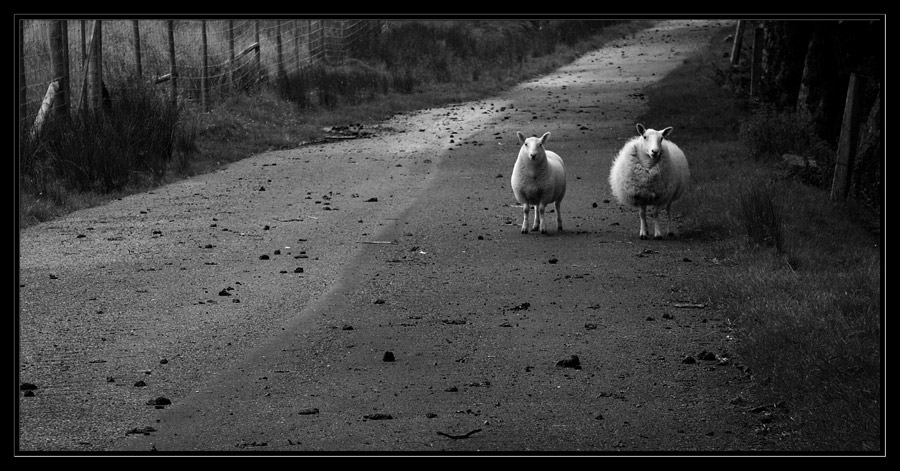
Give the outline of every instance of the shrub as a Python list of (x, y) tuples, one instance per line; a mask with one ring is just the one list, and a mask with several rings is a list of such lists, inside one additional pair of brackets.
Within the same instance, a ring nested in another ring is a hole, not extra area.
[(822, 139), (816, 136), (813, 124), (809, 116), (801, 112), (779, 111), (768, 105), (761, 108), (744, 120), (740, 127), (739, 135), (741, 143), (745, 145), (755, 159), (763, 161), (779, 161), (784, 154), (794, 154), (802, 156), (807, 160), (815, 162), (815, 166), (796, 169), (801, 181), (821, 187), (830, 185), (834, 167), (834, 150)]

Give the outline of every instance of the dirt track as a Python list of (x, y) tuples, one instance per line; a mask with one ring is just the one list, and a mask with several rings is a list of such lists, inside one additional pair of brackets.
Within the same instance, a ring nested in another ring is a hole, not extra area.
[[(709, 260), (706, 247), (688, 233), (678, 240), (640, 241), (637, 212), (618, 207), (605, 183), (613, 155), (633, 132), (643, 87), (664, 76), (729, 22), (672, 20), (594, 52), (551, 75), (522, 85), (498, 98), (393, 117), (367, 138), (261, 154), (219, 171), (24, 230), (20, 235), (19, 382), (38, 385), (33, 395), (19, 398), (19, 450), (23, 452), (362, 453), (600, 453), (773, 451), (778, 445), (758, 430), (765, 427), (739, 396), (750, 380), (728, 357), (727, 316), (687, 290), (681, 280), (724, 269)], [(520, 214), (508, 182), (518, 149), (517, 130), (529, 135), (553, 132), (547, 147), (563, 156), (569, 185), (562, 212), (566, 232), (520, 235)], [(674, 139), (690, 157), (691, 143), (677, 140), (678, 123), (649, 123), (649, 127), (675, 126)], [(576, 354), (580, 367), (564, 362)], [(158, 397), (172, 403), (153, 406)]]

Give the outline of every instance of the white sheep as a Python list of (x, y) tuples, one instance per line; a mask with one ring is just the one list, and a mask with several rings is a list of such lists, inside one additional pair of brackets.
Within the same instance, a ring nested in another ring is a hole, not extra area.
[(550, 132), (546, 132), (543, 136), (526, 138), (521, 132), (517, 132), (518, 139), (522, 144), (511, 176), (511, 186), (516, 199), (523, 207), (523, 220), (520, 233), (527, 233), (528, 214), (531, 207), (535, 207), (534, 221), (531, 230), (539, 230), (543, 234), (547, 234), (544, 222), (545, 208), (552, 203), (555, 205), (557, 224), (557, 230), (562, 232), (561, 203), (566, 191), (566, 178), (564, 165), (560, 156), (553, 152), (545, 149), (544, 145), (550, 136)]
[(669, 236), (675, 236), (672, 226), (671, 206), (673, 202), (681, 197), (687, 188), (690, 175), (688, 164), (684, 154), (675, 143), (665, 139), (674, 128), (668, 127), (660, 131), (645, 128), (641, 123), (636, 126), (639, 135), (633, 138), (624, 145), (613, 162), (609, 177), (609, 182), (613, 194), (621, 204), (640, 208), (640, 239), (647, 239), (647, 206), (653, 206), (651, 216), (654, 221), (654, 238), (661, 238), (658, 219), (661, 208), (665, 207), (668, 217), (667, 231)]

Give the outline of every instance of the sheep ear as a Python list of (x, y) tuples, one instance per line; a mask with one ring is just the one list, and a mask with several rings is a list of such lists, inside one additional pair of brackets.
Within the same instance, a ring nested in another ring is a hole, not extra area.
[(643, 124), (639, 123), (636, 126), (636, 127), (638, 134), (642, 136), (644, 134), (645, 130), (645, 128)]
[(546, 142), (549, 138), (551, 133), (549, 132), (544, 133), (541, 138), (541, 143), (542, 145), (546, 143)]
[(521, 144), (524, 144), (525, 140), (525, 136), (519, 131), (516, 132), (519, 141), (520, 141)]
[(667, 137), (673, 129), (673, 127), (667, 127), (661, 131), (663, 137)]

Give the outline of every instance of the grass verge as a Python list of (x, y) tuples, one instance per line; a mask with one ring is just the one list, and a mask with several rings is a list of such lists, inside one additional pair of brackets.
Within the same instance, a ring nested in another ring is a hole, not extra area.
[(883, 340), (883, 240), (862, 224), (871, 210), (854, 202), (834, 203), (818, 179), (801, 178), (759, 149), (770, 150), (774, 141), (814, 142), (821, 156), (829, 154), (818, 141), (783, 125), (792, 119), (776, 119), (771, 110), (741, 98), (722, 83), (728, 72), (726, 29), (711, 40), (707, 52), (692, 58), (647, 91), (649, 109), (638, 120), (652, 127), (674, 126), (673, 139), (685, 150), (692, 168), (692, 188), (680, 204), (685, 238), (708, 242), (717, 261), (728, 266), (724, 276), (698, 280), (694, 288), (722, 310), (734, 327), (734, 351), (746, 372), (754, 377), (753, 401), (768, 407), (756, 425), (758, 433), (779, 441), (785, 451), (812, 452), (861, 452), (884, 451)]

